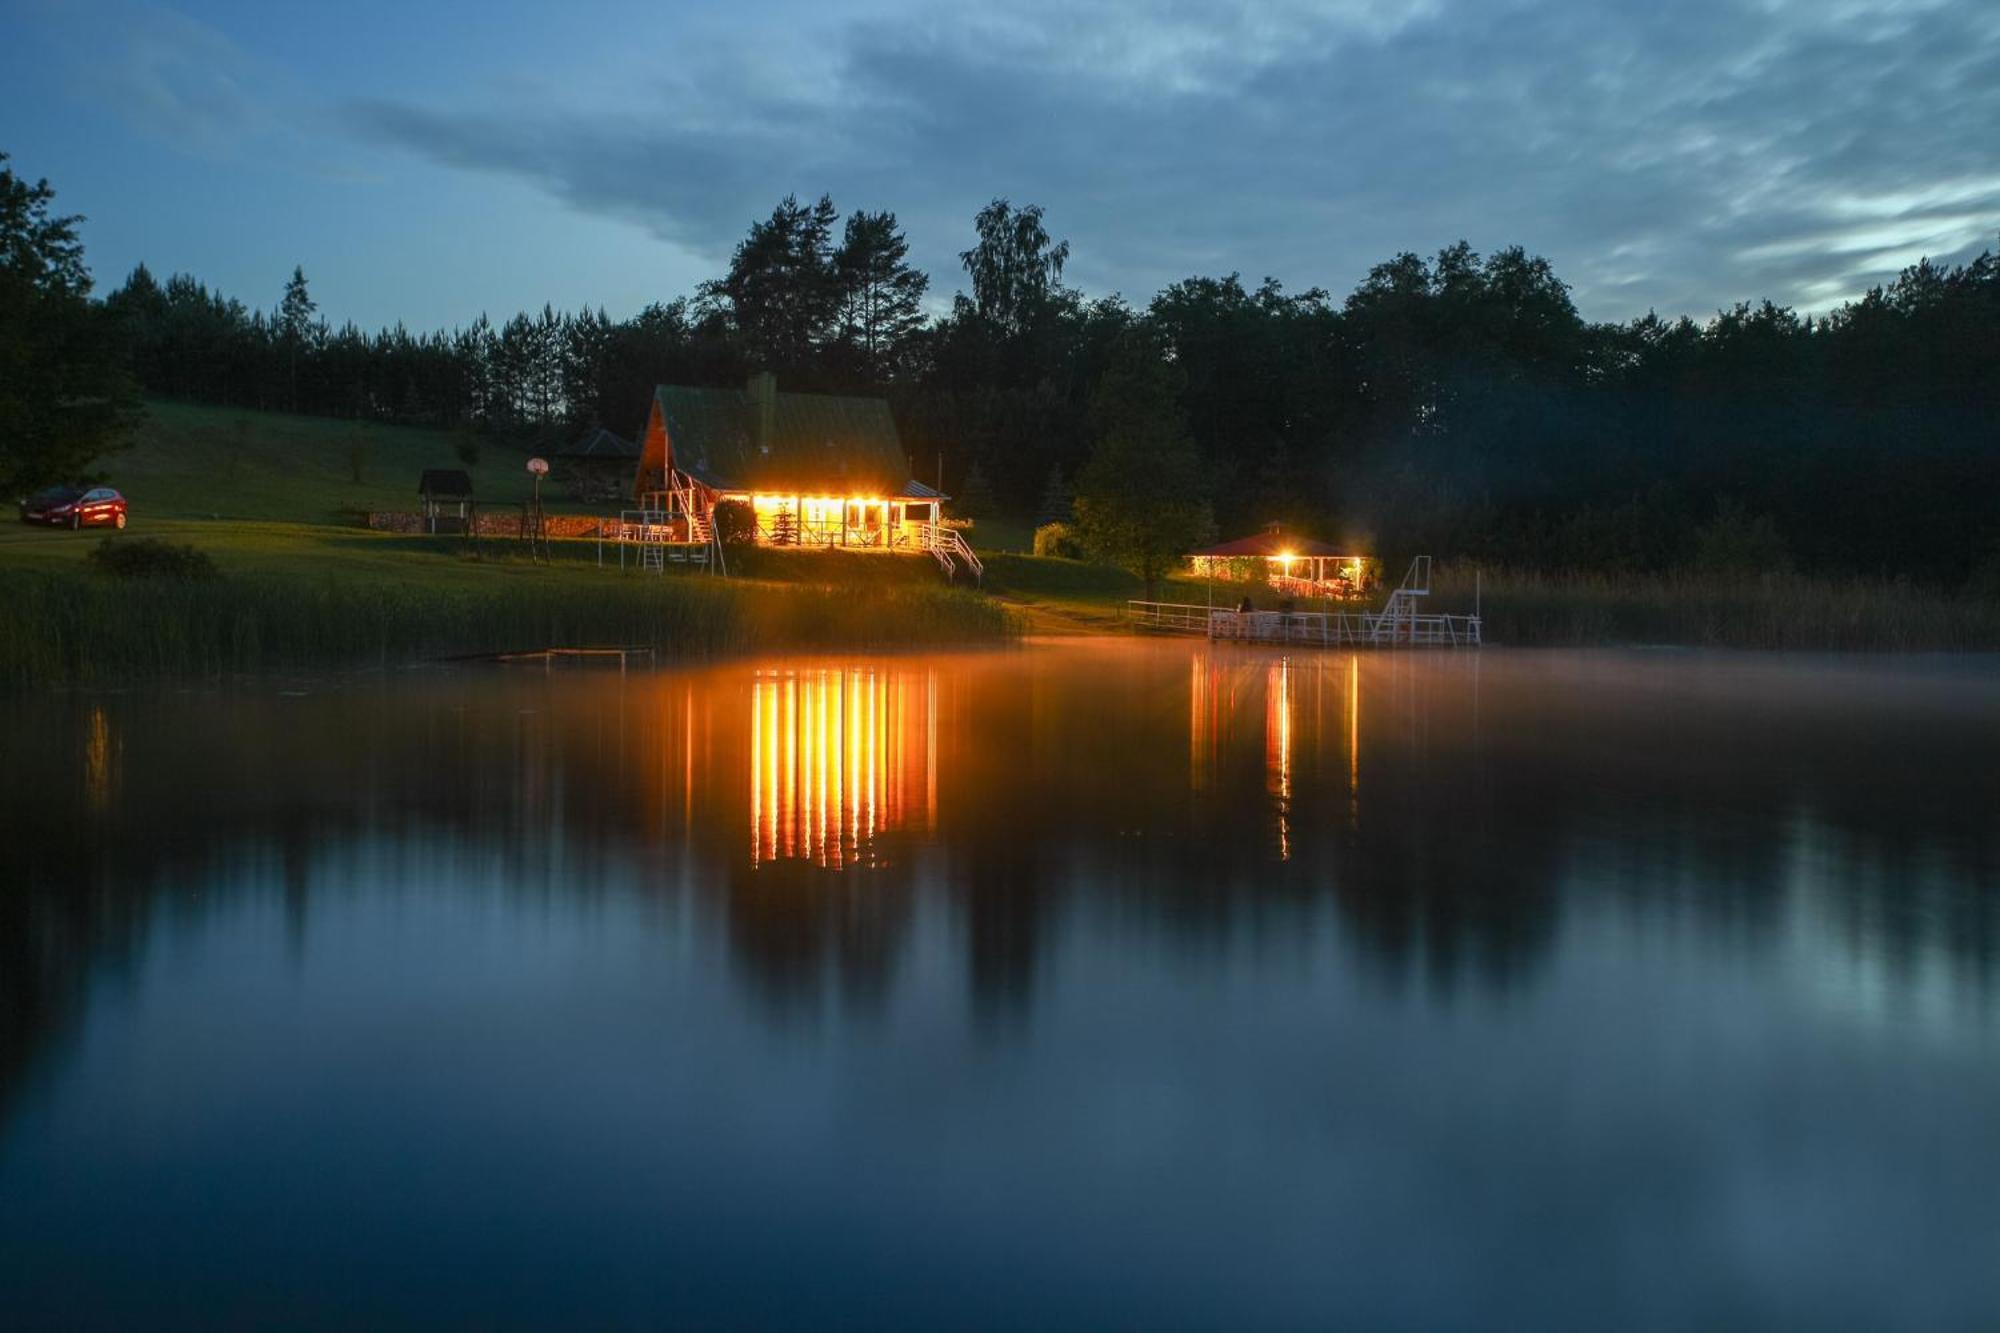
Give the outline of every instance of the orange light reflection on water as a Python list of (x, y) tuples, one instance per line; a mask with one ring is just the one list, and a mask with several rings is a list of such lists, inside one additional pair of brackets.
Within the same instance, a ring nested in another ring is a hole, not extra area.
[(926, 827), (936, 827), (936, 682), (927, 676), (923, 689), (914, 689), (909, 673), (885, 673), (869, 667), (758, 673), (751, 692), (751, 820), (752, 864), (796, 858), (829, 868), (875, 863), (877, 836), (903, 827), (917, 787), (921, 783)]

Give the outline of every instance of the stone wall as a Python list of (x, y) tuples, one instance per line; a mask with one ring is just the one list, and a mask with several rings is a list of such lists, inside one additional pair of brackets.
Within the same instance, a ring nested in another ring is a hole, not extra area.
[[(597, 536), (601, 525), (611, 525), (615, 520), (593, 515), (547, 514), (545, 520), (547, 536), (558, 539), (591, 538)], [(370, 530), (413, 535), (429, 534), (429, 522), (420, 513), (400, 511), (372, 511), (365, 514), (364, 523)], [(483, 537), (520, 538), (524, 516), (516, 507), (476, 512), (474, 523), (476, 534)], [(463, 530), (461, 521), (455, 515), (438, 519), (438, 535), (457, 534)]]

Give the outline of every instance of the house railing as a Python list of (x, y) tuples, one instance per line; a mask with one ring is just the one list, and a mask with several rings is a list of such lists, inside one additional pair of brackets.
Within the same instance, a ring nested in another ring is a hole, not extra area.
[(920, 546), (932, 554), (948, 577), (954, 581), (960, 569), (969, 571), (977, 583), (983, 582), (983, 563), (964, 538), (958, 529), (942, 523), (925, 522), (918, 525)]

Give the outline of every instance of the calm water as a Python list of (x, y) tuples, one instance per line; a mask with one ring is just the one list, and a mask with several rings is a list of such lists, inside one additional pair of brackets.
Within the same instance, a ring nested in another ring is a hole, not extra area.
[(1202, 646), (1095, 642), (962, 656), (778, 660), (657, 674), (454, 672), (213, 692), (49, 695), (0, 703), (10, 753), (0, 817), (14, 869), (0, 881), (0, 1321), (11, 1326), (841, 1324), (857, 1327), (1996, 1327), (2000, 1315), (2000, 662), (1628, 654), (1294, 657)]

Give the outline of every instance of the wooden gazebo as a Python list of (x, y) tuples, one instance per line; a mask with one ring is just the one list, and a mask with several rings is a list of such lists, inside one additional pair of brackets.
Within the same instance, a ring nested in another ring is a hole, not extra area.
[(1370, 557), (1349, 553), (1323, 542), (1286, 533), (1275, 523), (1262, 532), (1189, 553), (1195, 575), (1224, 581), (1264, 581), (1273, 589), (1294, 597), (1350, 600), (1364, 597), (1379, 580), (1379, 563)]
[(442, 531), (471, 531), (474, 501), (472, 481), (467, 471), (459, 469), (424, 469), (420, 475), (419, 488), (421, 511), (429, 532), (440, 532), (440, 520), (444, 525)]

